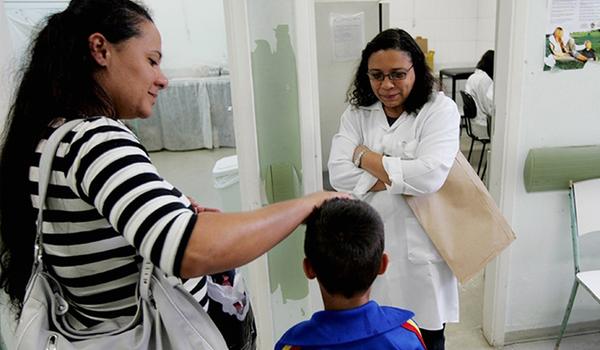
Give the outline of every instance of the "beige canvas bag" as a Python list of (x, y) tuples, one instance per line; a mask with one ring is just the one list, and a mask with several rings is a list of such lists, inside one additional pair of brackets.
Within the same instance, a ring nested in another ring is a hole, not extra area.
[(514, 233), (482, 182), (462, 153), (458, 152), (456, 159), (442, 188), (437, 192), (424, 196), (405, 196), (406, 200), (420, 223), (448, 265), (461, 283), (466, 283), (485, 267), (489, 262), (503, 251), (516, 237)]

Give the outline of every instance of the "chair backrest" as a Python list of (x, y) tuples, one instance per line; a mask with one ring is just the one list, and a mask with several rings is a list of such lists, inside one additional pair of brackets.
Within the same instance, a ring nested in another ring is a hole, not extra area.
[(477, 115), (477, 109), (476, 104), (473, 98), (469, 93), (464, 90), (460, 90), (460, 92), (463, 102), (463, 110), (464, 116), (468, 119), (472, 119), (476, 117)]
[(600, 178), (595, 179), (585, 180), (570, 183), (570, 188), (569, 192), (570, 202), (571, 232), (575, 274), (580, 273), (580, 259), (579, 238), (587, 233), (600, 232), (600, 215), (597, 214), (600, 207)]
[(471, 120), (475, 118), (477, 114), (477, 108), (475, 102), (473, 98), (469, 93), (464, 90), (459, 90), (463, 101), (463, 116), (465, 120), (466, 128), (467, 135), (472, 138), (476, 137), (475, 136), (472, 131)]
[(596, 232), (600, 232), (600, 178), (580, 181), (571, 183), (570, 189), (571, 197), (571, 201), (574, 211), (575, 226), (577, 235), (582, 236), (589, 233)]

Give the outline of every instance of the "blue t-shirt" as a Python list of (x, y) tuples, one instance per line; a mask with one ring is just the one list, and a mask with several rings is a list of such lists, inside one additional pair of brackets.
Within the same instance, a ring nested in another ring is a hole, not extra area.
[(394, 307), (380, 306), (373, 300), (366, 304), (356, 308), (345, 310), (315, 312), (311, 319), (300, 323), (289, 329), (276, 344), (275, 350), (320, 349), (386, 349), (425, 350), (418, 326), (410, 319), (415, 315), (410, 311)]

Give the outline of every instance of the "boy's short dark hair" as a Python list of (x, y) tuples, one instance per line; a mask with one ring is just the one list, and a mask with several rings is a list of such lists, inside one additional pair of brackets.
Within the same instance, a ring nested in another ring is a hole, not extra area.
[(384, 227), (380, 216), (370, 205), (362, 201), (336, 198), (327, 201), (313, 211), (306, 220), (306, 233), (304, 247), (306, 257), (312, 266), (318, 280), (329, 294), (340, 294), (348, 298), (365, 291), (371, 286), (379, 271), (384, 248)]

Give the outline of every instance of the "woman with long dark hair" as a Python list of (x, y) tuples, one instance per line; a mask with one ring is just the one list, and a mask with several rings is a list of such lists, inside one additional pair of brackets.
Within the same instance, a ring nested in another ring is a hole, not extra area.
[[(122, 317), (132, 317), (136, 309), (136, 283), (139, 279), (139, 263), (146, 257), (167, 274), (187, 278), (198, 277), (238, 267), (260, 256), (286, 237), (325, 199), (340, 195), (329, 192), (319, 192), (299, 199), (282, 202), (246, 213), (221, 213), (203, 209), (160, 176), (143, 146), (121, 120), (135, 118), (148, 118), (159, 93), (169, 84), (160, 67), (162, 56), (160, 35), (147, 10), (135, 2), (126, 0), (72, 0), (65, 11), (51, 15), (35, 39), (5, 126), (0, 164), (0, 195), (1, 267), (0, 284), (12, 302), (15, 315), (19, 314), (32, 265), (37, 211), (40, 206), (37, 195), (38, 165), (46, 140), (58, 126), (69, 120), (83, 118), (81, 123), (63, 139), (56, 154), (46, 202), (43, 241), (45, 265), (62, 286), (68, 302), (68, 320), (75, 328), (84, 329)], [(206, 307), (205, 294), (196, 297)], [(206, 288), (198, 288), (200, 293), (206, 293)]]

